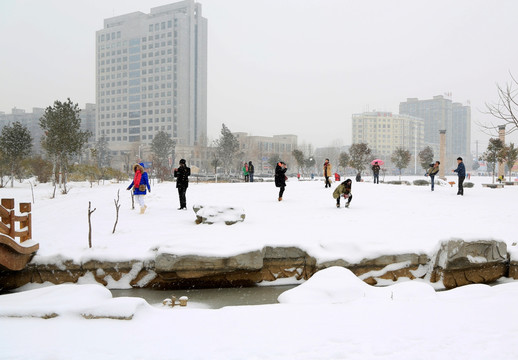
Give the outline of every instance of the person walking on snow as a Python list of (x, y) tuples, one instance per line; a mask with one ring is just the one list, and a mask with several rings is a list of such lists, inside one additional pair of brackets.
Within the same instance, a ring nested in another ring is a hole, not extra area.
[(377, 161), (376, 161), (372, 167), (373, 175), (373, 180), (375, 184), (379, 184), (379, 177), (380, 167)]
[(254, 174), (255, 171), (254, 166), (252, 163), (252, 161), (249, 161), (248, 165), (249, 179), (250, 182), (253, 182), (253, 178)]
[(439, 171), (439, 169), (440, 161), (436, 161), (434, 164), (430, 164), (430, 168), (427, 171), (425, 175), (426, 176), (430, 176), (431, 182), (431, 191), (434, 191), (434, 181), (435, 175), (437, 175)]
[(174, 168), (174, 177), (177, 178), (176, 185), (178, 191), (180, 204), (180, 208), (178, 210), (186, 209), (186, 193), (188, 186), (189, 181), (188, 177), (191, 173), (190, 168), (186, 166), (186, 160), (182, 158), (179, 162), (179, 168)]
[(351, 190), (352, 186), (352, 181), (351, 179), (347, 179), (339, 185), (337, 187), (334, 191), (333, 196), (336, 200), (336, 207), (339, 208), (340, 206), (340, 197), (343, 195), (344, 198), (347, 199), (347, 204), (346, 202), (345, 207), (349, 207), (350, 204), (352, 200), (352, 194)]
[(456, 172), (458, 176), (458, 190), (457, 195), (459, 195), (463, 196), (463, 183), (465, 179), (466, 173), (465, 168), (462, 157), (458, 157), (457, 160), (458, 165), (457, 169), (453, 170), (453, 172)]
[(330, 160), (326, 158), (323, 167), (323, 174), (325, 178), (325, 188), (329, 187), (330, 189), (331, 187), (331, 182), (330, 184), (329, 178), (332, 174), (332, 170), (331, 172), (332, 167), (329, 161)]
[(282, 201), (282, 197), (285, 190), (286, 183), (286, 179), (287, 179), (285, 174), (287, 170), (287, 165), (283, 162), (278, 162), (275, 169), (275, 186), (280, 188), (279, 192), (278, 201)]
[(133, 189), (133, 193), (136, 199), (140, 206), (140, 213), (143, 215), (147, 207), (144, 201), (144, 197), (146, 194), (146, 188), (150, 193), (151, 191), (147, 173), (144, 168), (144, 164), (140, 163), (133, 166), (134, 174), (134, 178), (130, 185), (128, 186), (127, 190)]
[(248, 165), (245, 161), (242, 169), (244, 177), (244, 181), (247, 182), (249, 181), (249, 172)]

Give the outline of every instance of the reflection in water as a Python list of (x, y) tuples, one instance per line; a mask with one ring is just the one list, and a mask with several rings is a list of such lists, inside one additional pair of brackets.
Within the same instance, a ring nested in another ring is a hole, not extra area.
[(252, 305), (273, 304), (277, 303), (278, 296), (285, 291), (293, 288), (298, 285), (280, 285), (276, 286), (262, 286), (242, 288), (199, 289), (181, 290), (169, 290), (135, 289), (111, 290), (113, 297), (140, 297), (144, 299), (151, 305), (161, 304), (164, 299), (169, 298), (174, 295), (177, 299), (182, 296), (187, 296), (189, 299), (188, 307), (217, 309), (227, 306)]

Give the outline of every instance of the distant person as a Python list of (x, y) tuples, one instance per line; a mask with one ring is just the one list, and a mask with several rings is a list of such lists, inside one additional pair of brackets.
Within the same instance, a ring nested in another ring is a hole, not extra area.
[(452, 172), (456, 172), (458, 176), (458, 190), (457, 195), (459, 195), (463, 196), (463, 183), (465, 179), (466, 173), (465, 168), (462, 157), (458, 157), (457, 160), (458, 165), (456, 169)]
[(329, 179), (329, 178), (332, 174), (331, 170), (332, 168), (331, 163), (330, 165), (329, 159), (326, 158), (323, 167), (323, 175), (325, 179), (325, 188), (329, 187), (330, 189), (331, 187), (331, 183)]
[(345, 207), (349, 207), (350, 204), (352, 200), (352, 195), (351, 191), (352, 185), (352, 181), (351, 179), (347, 179), (339, 185), (337, 187), (333, 192), (333, 196), (336, 200), (336, 207), (340, 209), (340, 197), (343, 196), (345, 200), (346, 198), (347, 200), (347, 204), (346, 202)]
[(249, 181), (249, 178), (248, 163), (246, 162), (245, 161), (242, 169), (244, 177), (244, 181), (247, 182)]
[(504, 175), (500, 175), (497, 179), (498, 182), (501, 183), (504, 181)]
[(286, 180), (287, 178), (285, 174), (287, 170), (287, 165), (283, 162), (278, 162), (275, 169), (275, 186), (280, 188), (279, 192), (278, 201), (282, 201), (286, 185)]
[(128, 186), (127, 190), (133, 189), (133, 193), (136, 199), (140, 206), (140, 213), (143, 215), (147, 207), (144, 201), (144, 197), (146, 194), (146, 188), (150, 193), (151, 191), (147, 173), (144, 168), (144, 164), (140, 163), (133, 166), (134, 174), (134, 178), (130, 185)]
[(341, 178), (340, 174), (336, 173), (334, 174), (335, 178), (335, 181), (338, 182), (339, 182)]
[(186, 160), (182, 158), (179, 162), (179, 167), (174, 169), (174, 177), (177, 178), (176, 183), (176, 187), (178, 190), (180, 205), (179, 210), (187, 210), (186, 203), (186, 193), (188, 186), (189, 181), (188, 177), (192, 174), (190, 168), (186, 166)]
[(358, 172), (355, 178), (356, 182), (361, 182), (361, 174), (362, 173)]
[(249, 161), (248, 165), (249, 179), (250, 183), (251, 182), (255, 181), (253, 180), (255, 169), (254, 164), (253, 166), (252, 161)]
[(376, 161), (372, 167), (373, 175), (373, 179), (375, 184), (379, 184), (379, 178), (380, 166), (377, 161)]
[(439, 169), (440, 161), (436, 161), (434, 164), (430, 164), (430, 166), (425, 175), (426, 176), (430, 176), (431, 182), (431, 191), (434, 191), (434, 181), (435, 175), (437, 175), (439, 171)]

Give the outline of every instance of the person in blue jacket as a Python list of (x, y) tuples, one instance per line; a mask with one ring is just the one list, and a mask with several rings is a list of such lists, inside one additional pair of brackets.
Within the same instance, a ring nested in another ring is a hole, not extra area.
[(456, 172), (458, 176), (458, 190), (457, 195), (459, 195), (463, 196), (463, 183), (465, 179), (466, 173), (465, 168), (462, 157), (458, 157), (457, 159), (458, 165), (457, 169), (453, 170), (453, 172)]
[(145, 171), (143, 163), (133, 165), (134, 174), (135, 172), (134, 178), (130, 185), (128, 186), (127, 190), (133, 189), (133, 193), (137, 200), (140, 206), (140, 213), (143, 214), (147, 207), (144, 201), (144, 197), (146, 194), (146, 190), (151, 191), (147, 172)]

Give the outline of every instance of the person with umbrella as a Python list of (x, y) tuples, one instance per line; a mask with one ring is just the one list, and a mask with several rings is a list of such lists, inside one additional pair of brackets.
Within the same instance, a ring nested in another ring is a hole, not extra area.
[(371, 162), (374, 180), (375, 185), (376, 183), (379, 184), (379, 179), (380, 165), (383, 165), (383, 161), (379, 159), (376, 159)]

